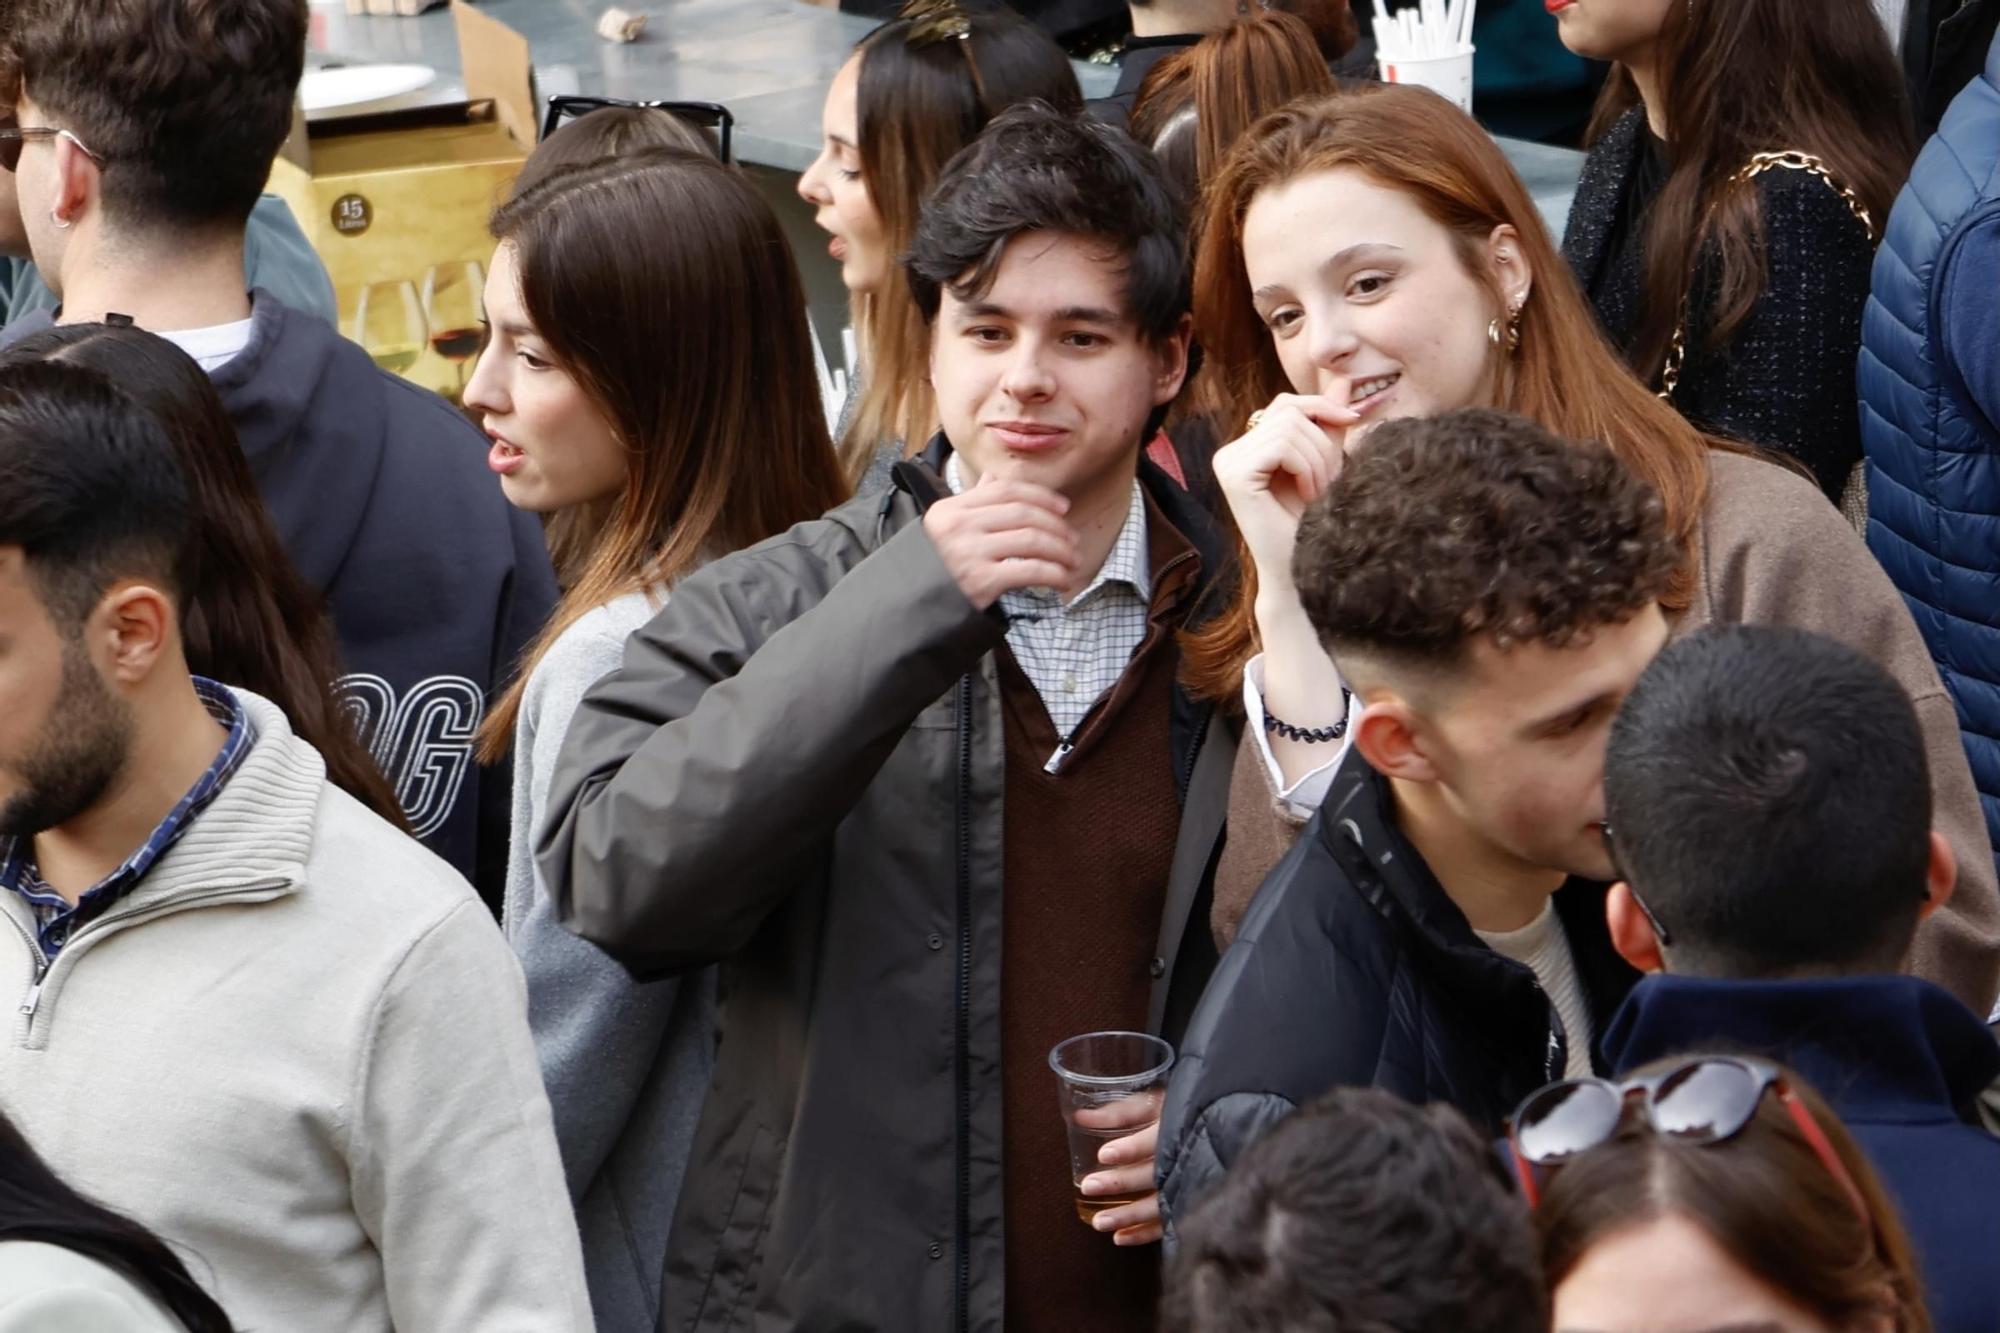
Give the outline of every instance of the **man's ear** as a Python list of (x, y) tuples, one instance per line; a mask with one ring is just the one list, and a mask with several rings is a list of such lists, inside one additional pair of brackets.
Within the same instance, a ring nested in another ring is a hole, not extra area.
[(1661, 946), (1652, 924), (1636, 900), (1628, 883), (1621, 880), (1611, 885), (1606, 898), (1607, 925), (1615, 949), (1631, 966), (1644, 973), (1666, 972)]
[[(1415, 782), (1434, 782), (1438, 780), (1436, 768), (1425, 751), (1418, 715), (1402, 697), (1389, 692), (1368, 701), (1354, 725), (1354, 744), (1373, 768), (1383, 776)], [(1363, 701), (1358, 697), (1349, 706), (1358, 708)]]
[(1929, 835), (1929, 860), (1927, 873), (1926, 900), (1919, 910), (1918, 920), (1925, 919), (1947, 903), (1955, 891), (1958, 874), (1956, 857), (1948, 840), (1938, 831), (1932, 830)]
[(1172, 402), (1179, 393), (1187, 377), (1193, 328), (1192, 316), (1184, 313), (1174, 331), (1154, 346), (1155, 377), (1153, 403), (1156, 408)]
[(173, 599), (157, 585), (139, 579), (115, 585), (103, 598), (89, 620), (86, 632), (96, 649), (99, 666), (116, 685), (135, 686), (144, 681), (166, 654), (173, 650), (176, 640), (176, 613)]
[(101, 177), (99, 165), (71, 139), (58, 135), (51, 143), (54, 151), (56, 189), (51, 205), (52, 219), (63, 225), (73, 223), (85, 214), (99, 196), (101, 185)]

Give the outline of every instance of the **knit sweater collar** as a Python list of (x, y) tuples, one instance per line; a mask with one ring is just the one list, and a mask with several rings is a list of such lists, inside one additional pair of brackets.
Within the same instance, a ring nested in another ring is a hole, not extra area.
[(232, 690), (255, 729), (256, 739), (231, 780), (128, 897), (119, 914), (162, 906), (189, 893), (265, 888), (271, 897), (296, 890), (303, 878), (314, 835), (317, 811), (325, 784), (325, 765), (318, 752), (294, 734), (282, 710), (253, 692)]

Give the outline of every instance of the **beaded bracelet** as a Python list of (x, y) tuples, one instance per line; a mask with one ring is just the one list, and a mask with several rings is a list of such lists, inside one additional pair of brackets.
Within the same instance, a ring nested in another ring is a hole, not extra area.
[[(1267, 710), (1264, 714), (1264, 728), (1284, 739), (1306, 744), (1331, 742), (1341, 739), (1347, 729), (1348, 715), (1332, 726), (1320, 728), (1304, 728), (1282, 721)], [(1342, 693), (1344, 710), (1351, 707), (1351, 693), (1343, 687)]]

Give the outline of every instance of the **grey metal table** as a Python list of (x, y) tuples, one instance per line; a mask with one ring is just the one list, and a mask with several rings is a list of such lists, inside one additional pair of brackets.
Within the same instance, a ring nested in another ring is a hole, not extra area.
[[(625, 98), (714, 101), (728, 105), (735, 117), (735, 154), (741, 161), (796, 173), (804, 170), (818, 153), (821, 108), (828, 85), (857, 42), (877, 21), (791, 0), (656, 0), (629, 7), (650, 13), (648, 25), (638, 42), (622, 45), (605, 42), (594, 34), (595, 19), (610, 0), (484, 0), (478, 7), (529, 39), (544, 92), (563, 90)], [(347, 60), (415, 61), (455, 75), (459, 63), (449, 12), (441, 8), (415, 18), (358, 18), (315, 7), (314, 53)], [(1075, 66), (1087, 97), (1104, 95), (1116, 81), (1113, 69), (1079, 63)]]
[[(874, 20), (789, 0), (624, 0), (650, 16), (640, 41), (623, 45), (604, 42), (594, 32), (596, 18), (611, 0), (483, 0), (478, 8), (519, 31), (532, 45), (540, 93), (574, 92), (634, 99), (673, 99), (721, 102), (735, 115), (734, 153), (779, 214), (801, 262), (813, 314), (838, 358), (833, 331), (846, 322), (846, 295), (807, 206), (795, 196), (796, 179), (819, 152), (821, 109), (827, 87), (857, 41), (874, 26)], [(311, 43), (314, 60), (412, 62), (430, 65), (441, 74), (432, 99), (460, 98), (458, 51), (449, 11), (441, 8), (415, 18), (355, 18), (315, 0)], [(1554, 234), (1561, 233), (1582, 161), (1580, 153), (1514, 140), (1501, 141)], [(1076, 65), (1085, 96), (1104, 96), (1116, 81), (1111, 67)]]

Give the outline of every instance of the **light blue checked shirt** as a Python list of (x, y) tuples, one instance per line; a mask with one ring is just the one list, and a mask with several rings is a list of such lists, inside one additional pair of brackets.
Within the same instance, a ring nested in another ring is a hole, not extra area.
[[(1059, 737), (1067, 743), (1097, 700), (1114, 687), (1147, 633), (1151, 594), (1147, 517), (1141, 488), (1135, 480), (1126, 519), (1105, 562), (1089, 585), (1066, 605), (1056, 590), (1036, 588), (1007, 591), (998, 600), (1008, 622), (1007, 641), (1016, 661), (1036, 691)], [(945, 480), (955, 495), (964, 489), (956, 454), (946, 459)]]

